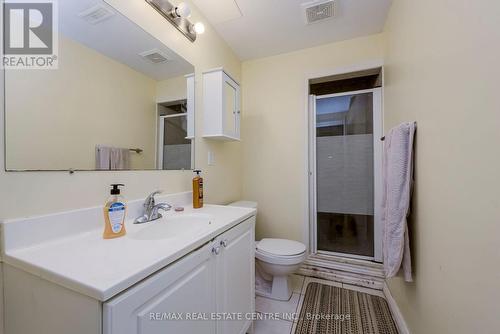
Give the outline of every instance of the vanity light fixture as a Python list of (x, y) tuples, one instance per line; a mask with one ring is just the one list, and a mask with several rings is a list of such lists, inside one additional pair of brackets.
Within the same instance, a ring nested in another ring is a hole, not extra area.
[(202, 22), (198, 22), (194, 24), (190, 27), (193, 30), (198, 34), (203, 34), (205, 31), (205, 27), (203, 23)]
[(202, 34), (205, 30), (203, 23), (199, 22), (192, 24), (188, 19), (191, 15), (191, 10), (188, 4), (184, 2), (179, 3), (177, 6), (174, 5), (167, 0), (146, 0), (147, 4), (148, 3), (160, 13), (164, 17), (191, 41), (193, 42), (197, 39), (197, 34)]
[(184, 2), (181, 2), (173, 9), (171, 14), (175, 17), (180, 18), (189, 18), (191, 15), (191, 10), (188, 4)]

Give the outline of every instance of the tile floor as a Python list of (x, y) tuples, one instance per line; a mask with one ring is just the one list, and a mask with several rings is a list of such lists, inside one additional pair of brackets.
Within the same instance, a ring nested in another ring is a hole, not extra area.
[(294, 325), (294, 318), (299, 314), (303, 299), (307, 286), (311, 282), (318, 282), (324, 284), (335, 286), (379, 296), (385, 298), (382, 291), (364, 288), (339, 282), (330, 281), (297, 275), (292, 275), (293, 289), (293, 293), (290, 301), (278, 301), (258, 296), (256, 298), (256, 311), (261, 314), (268, 314), (268, 319), (256, 320), (254, 325), (255, 330), (254, 334), (293, 334), (295, 330)]

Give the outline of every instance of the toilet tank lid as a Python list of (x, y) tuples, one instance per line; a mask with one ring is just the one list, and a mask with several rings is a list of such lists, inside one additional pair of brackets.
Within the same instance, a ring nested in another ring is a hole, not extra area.
[(242, 207), (249, 208), (257, 208), (257, 203), (252, 201), (238, 201), (228, 204), (230, 206)]
[(302, 254), (306, 251), (306, 246), (302, 243), (293, 240), (281, 239), (265, 238), (258, 242), (256, 246), (257, 250), (265, 252), (271, 254), (279, 256), (290, 256)]

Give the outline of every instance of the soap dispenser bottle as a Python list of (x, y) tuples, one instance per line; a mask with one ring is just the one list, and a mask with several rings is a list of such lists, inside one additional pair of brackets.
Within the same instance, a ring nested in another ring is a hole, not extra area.
[(193, 172), (197, 174), (193, 179), (192, 181), (193, 185), (193, 208), (197, 209), (198, 208), (202, 208), (203, 206), (203, 179), (204, 178), (200, 177), (201, 170), (194, 170)]
[(105, 204), (104, 209), (104, 213), (105, 227), (103, 235), (103, 239), (108, 239), (120, 237), (126, 234), (125, 226), (126, 208), (126, 203), (124, 198), (120, 195), (120, 191), (119, 187), (125, 185), (121, 184), (111, 184), (112, 188), (110, 192), (110, 196)]

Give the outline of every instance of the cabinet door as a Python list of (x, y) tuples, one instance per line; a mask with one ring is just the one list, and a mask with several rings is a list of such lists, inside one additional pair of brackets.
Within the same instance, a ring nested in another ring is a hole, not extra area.
[(217, 334), (244, 334), (251, 324), (251, 319), (246, 318), (255, 310), (255, 267), (254, 262), (255, 242), (254, 233), (255, 217), (252, 217), (217, 238), (220, 242), (222, 246), (222, 251), (216, 258), (217, 304), (217, 311), (222, 313), (241, 314), (243, 318), (240, 320), (231, 320), (219, 321), (217, 325)]
[(239, 124), (240, 106), (239, 85), (227, 75), (223, 73), (223, 104), (224, 115), (223, 119), (224, 123), (223, 126), (224, 132), (227, 136), (239, 139)]
[[(185, 320), (187, 315), (205, 314), (209, 317), (216, 309), (215, 304), (216, 300), (214, 287), (215, 271), (215, 258), (212, 254), (210, 244), (205, 246), (148, 278), (143, 282), (105, 303), (103, 311), (103, 334), (167, 334), (171, 333), (210, 334), (216, 332), (216, 322), (209, 320)], [(183, 318), (182, 320), (175, 320), (174, 313), (180, 313)]]

